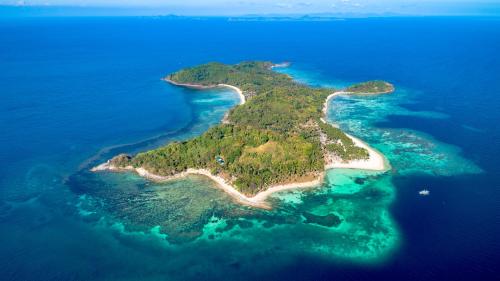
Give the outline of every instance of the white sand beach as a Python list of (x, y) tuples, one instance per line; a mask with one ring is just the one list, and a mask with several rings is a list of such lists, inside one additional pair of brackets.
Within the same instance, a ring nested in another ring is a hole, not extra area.
[[(233, 198), (236, 202), (253, 207), (267, 209), (271, 208), (270, 204), (265, 200), (271, 195), (277, 192), (294, 189), (315, 187), (321, 185), (324, 177), (324, 172), (318, 175), (312, 181), (282, 184), (268, 187), (265, 191), (261, 191), (252, 197), (249, 197), (241, 193), (225, 179), (212, 173), (205, 169), (197, 169), (189, 168), (185, 171), (171, 176), (162, 176), (151, 173), (142, 167), (136, 168), (129, 166), (124, 168), (112, 166), (109, 161), (90, 169), (94, 172), (103, 171), (132, 171), (143, 177), (153, 181), (161, 182), (174, 180), (183, 178), (190, 174), (201, 175), (208, 177), (218, 184), (216, 185)], [(337, 157), (326, 157), (325, 170), (336, 168), (361, 169), (379, 171), (385, 171), (390, 169), (390, 165), (383, 155), (356, 137), (346, 134), (358, 146), (367, 149), (369, 154), (369, 159), (363, 160), (343, 161)], [(198, 89), (208, 89), (216, 87), (226, 87), (235, 91), (240, 97), (240, 104), (244, 104), (246, 100), (241, 90), (235, 86), (224, 84), (220, 84), (212, 86), (208, 86), (188, 84), (181, 84), (165, 79), (167, 81), (175, 85)], [(350, 93), (346, 92), (335, 92), (328, 96), (323, 107), (323, 112), (326, 117), (329, 101), (336, 96)], [(327, 123), (323, 117), (321, 121)]]
[(239, 192), (235, 187), (231, 185), (223, 178), (213, 174), (209, 171), (205, 169), (197, 169), (189, 168), (185, 171), (171, 176), (162, 176), (151, 173), (142, 167), (138, 168), (135, 168), (131, 166), (123, 167), (118, 167), (114, 166), (108, 162), (99, 165), (91, 169), (92, 172), (107, 171), (121, 172), (126, 171), (132, 171), (143, 177), (156, 182), (163, 182), (181, 179), (189, 175), (202, 175), (208, 177), (214, 181), (217, 185), (220, 188), (234, 199), (238, 203), (253, 207), (265, 209), (270, 209), (271, 207), (265, 200), (272, 194), (276, 192), (293, 189), (314, 187), (320, 185), (324, 175), (322, 174), (314, 180), (306, 182), (295, 183), (271, 186), (264, 191), (257, 193), (254, 197), (249, 197)]
[(390, 166), (383, 154), (371, 147), (367, 144), (359, 139), (351, 135), (345, 134), (354, 142), (356, 146), (364, 148), (368, 151), (369, 158), (364, 160), (353, 160), (345, 162), (338, 158), (333, 157), (328, 160), (325, 165), (325, 170), (330, 169), (336, 168), (357, 169), (377, 171), (385, 171), (390, 169)]
[[(370, 158), (363, 160), (359, 160), (343, 161), (339, 158), (334, 156), (326, 157), (325, 170), (336, 168), (355, 169), (359, 169), (377, 171), (386, 171), (390, 169), (390, 166), (388, 161), (382, 153), (371, 147), (366, 143), (359, 139), (353, 136), (346, 133), (346, 135), (353, 141), (356, 146), (361, 147), (367, 150)], [(333, 93), (329, 95), (325, 101), (323, 108), (323, 113), (326, 118), (329, 103), (332, 98), (341, 95), (345, 95), (352, 94), (349, 92), (339, 91)], [(321, 122), (327, 123), (325, 119), (321, 118)], [(333, 123), (329, 125), (335, 126)]]
[(241, 89), (237, 87), (231, 85), (225, 84), (218, 84), (217, 87), (224, 87), (228, 88), (232, 90), (238, 94), (240, 99), (240, 105), (244, 104), (246, 101), (246, 99)]
[(188, 88), (201, 90), (206, 89), (223, 88), (227, 88), (237, 93), (240, 99), (240, 105), (245, 103), (246, 99), (241, 89), (235, 86), (226, 84), (219, 84), (206, 86), (204, 85), (195, 84), (181, 83), (175, 82), (167, 78), (164, 78), (163, 80), (174, 85)]

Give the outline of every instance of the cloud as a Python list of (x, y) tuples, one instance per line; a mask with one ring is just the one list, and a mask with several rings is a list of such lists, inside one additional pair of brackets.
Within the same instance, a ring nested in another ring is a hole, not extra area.
[(293, 5), (291, 3), (287, 3), (279, 2), (280, 3), (276, 3), (275, 6), (281, 8), (285, 8), (289, 9), (293, 8)]
[(312, 5), (312, 3), (310, 2), (300, 2), (296, 4), (298, 5), (297, 6), (307, 7)]

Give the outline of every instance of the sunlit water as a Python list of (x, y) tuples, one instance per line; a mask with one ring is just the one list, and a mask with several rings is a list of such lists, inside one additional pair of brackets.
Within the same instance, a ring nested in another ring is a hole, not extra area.
[[(497, 76), (499, 65), (495, 55), (498, 21), (479, 19), (457, 19), (442, 23), (439, 19), (371, 20), (319, 23), (229, 23), (223, 20), (197, 21), (178, 21), (143, 19), (50, 19), (29, 21), (4, 21), (1, 26), (1, 85), (2, 157), (0, 200), (1, 275), (7, 280), (151, 280), (344, 279), (402, 278), (419, 280), (452, 276), (457, 279), (486, 280), (495, 275), (498, 252), (498, 201), (496, 164), (491, 155), (498, 155), (498, 131), (491, 122), (498, 113)], [(385, 78), (397, 86), (394, 94), (369, 97), (338, 97), (330, 101), (327, 119), (383, 152), (393, 168), (386, 173), (339, 169), (328, 171), (323, 185), (313, 189), (278, 193), (269, 198), (274, 208), (270, 212), (238, 205), (206, 178), (195, 176), (165, 184), (152, 183), (130, 173), (90, 173), (87, 169), (121, 152), (134, 153), (201, 134), (238, 102), (237, 96), (228, 91), (201, 92), (175, 88), (159, 80), (164, 75), (183, 67), (215, 60), (232, 63), (247, 59), (290, 60), (295, 64), (282, 71), (311, 86), (341, 87), (364, 80)], [(445, 39), (437, 40), (434, 30), (437, 24), (447, 31)], [(365, 34), (358, 44), (348, 44), (355, 34)], [(432, 192), (427, 198), (417, 194), (424, 187)], [(409, 30), (422, 32), (418, 38), (407, 35)], [(452, 40), (463, 40), (462, 46), (450, 45)], [(200, 35), (195, 38), (187, 34), (194, 29)], [(435, 45), (419, 45), (434, 39)], [(471, 70), (485, 69), (482, 76)]]

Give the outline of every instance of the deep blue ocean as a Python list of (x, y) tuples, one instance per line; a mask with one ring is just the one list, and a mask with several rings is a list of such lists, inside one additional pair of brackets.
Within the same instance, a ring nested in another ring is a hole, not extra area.
[[(373, 18), (324, 21), (230, 21), (222, 18), (178, 19), (147, 17), (85, 18), (0, 18), (0, 280), (436, 280), (499, 280), (500, 268), (500, 18), (472, 17)], [(239, 102), (231, 92), (219, 90), (200, 92), (176, 88), (160, 80), (163, 76), (182, 68), (212, 61), (235, 63), (246, 60), (291, 61), (290, 69), (282, 70), (302, 82), (317, 86), (341, 86), (372, 79), (385, 79), (397, 87), (395, 94), (378, 98), (339, 98), (330, 109), (329, 118), (354, 135), (359, 136), (388, 156), (394, 169), (387, 175), (353, 174), (369, 182), (369, 187), (349, 191), (349, 171), (332, 172), (330, 185), (323, 191), (287, 194), (274, 198), (278, 207), (275, 212), (258, 214), (237, 207), (205, 179), (195, 178), (168, 185), (155, 185), (129, 174), (89, 175), (88, 168), (122, 152), (135, 153), (199, 134), (220, 121), (224, 113)], [(309, 208), (319, 212), (324, 205), (336, 209), (356, 232), (352, 241), (346, 229), (326, 230), (317, 226), (299, 226), (295, 213)], [(235, 225), (208, 235), (223, 217)], [(422, 188), (430, 189), (430, 197), (417, 195)]]

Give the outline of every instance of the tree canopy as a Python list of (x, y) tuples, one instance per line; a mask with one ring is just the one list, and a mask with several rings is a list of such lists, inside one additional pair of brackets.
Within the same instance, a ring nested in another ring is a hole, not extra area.
[[(119, 156), (112, 160), (115, 165), (141, 167), (153, 173), (161, 175), (171, 175), (184, 171), (188, 168), (205, 168), (229, 181), (240, 191), (246, 194), (254, 194), (265, 189), (271, 185), (299, 180), (319, 174), (325, 168), (324, 152), (329, 151), (335, 153), (340, 159), (347, 160), (368, 158), (368, 153), (365, 149), (355, 146), (351, 139), (340, 130), (320, 121), (323, 105), (328, 95), (332, 93), (333, 89), (314, 88), (295, 82), (287, 75), (273, 71), (271, 62), (244, 62), (234, 65), (228, 65), (214, 62), (178, 71), (168, 76), (168, 80), (178, 83), (211, 86), (228, 83), (241, 89), (246, 98), (246, 103), (229, 110), (228, 123), (215, 126), (199, 136), (183, 142), (174, 142), (154, 150), (138, 154), (133, 157)], [(363, 89), (373, 86), (360, 84), (355, 90)], [(223, 158), (224, 165), (220, 165), (220, 158)], [(320, 136), (326, 136), (326, 143)], [(377, 87), (383, 87), (377, 82)]]

